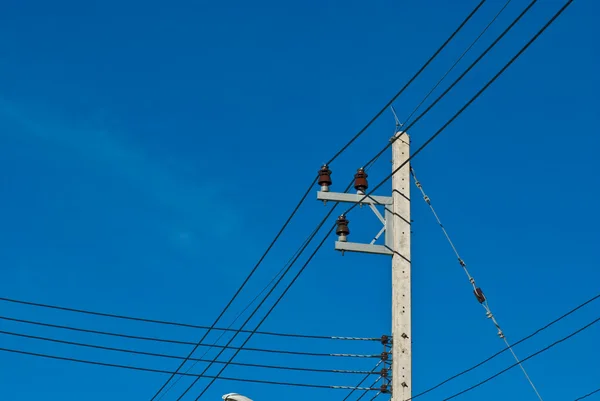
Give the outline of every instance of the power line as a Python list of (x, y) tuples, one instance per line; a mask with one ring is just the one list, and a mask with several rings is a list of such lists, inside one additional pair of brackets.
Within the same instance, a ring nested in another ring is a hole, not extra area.
[[(373, 388), (382, 378), (382, 376), (380, 376), (372, 383), (374, 384), (370, 387)], [(369, 392), (364, 392), (354, 401), (359, 401)], [(377, 392), (373, 399), (380, 395), (382, 391), (378, 391), (380, 392)]]
[(414, 179), (415, 184), (420, 191), (424, 200), (429, 207), (436, 220), (453, 251), (460, 265), (463, 269), (473, 289), (473, 291), (477, 299), (484, 309), (488, 319), (490, 319), (498, 331), (498, 335), (504, 342), (519, 365), (525, 377), (536, 394), (540, 401), (544, 401), (541, 396), (529, 375), (516, 354), (505, 335), (495, 316), (492, 312), (487, 299), (481, 289), (477, 285), (474, 278), (470, 273), (465, 262), (461, 257), (456, 247), (442, 222), (434, 208), (429, 197), (425, 192), (423, 186), (417, 178), (414, 168), (410, 167), (410, 172)]
[[(239, 319), (260, 297), (260, 296), (272, 286), (280, 276), (282, 276), (288, 267), (295, 263), (296, 258), (299, 257), (305, 248), (318, 232), (318, 226), (305, 240), (284, 266), (281, 269), (271, 280), (242, 311), (238, 313), (234, 320), (229, 324), (228, 329), (231, 329), (233, 326)], [(158, 398), (157, 401), (162, 400), (165, 396), (168, 393), (176, 386), (183, 377), (184, 376), (177, 376), (177, 378), (173, 380), (170, 386), (166, 388)], [(221, 339), (226, 333), (224, 330), (212, 344), (218, 344)], [(186, 372), (190, 372), (196, 365), (199, 361), (194, 361), (186, 370)], [(200, 359), (204, 358), (214, 347), (210, 347), (201, 355)]]
[[(480, 2), (442, 45), (417, 72), (404, 86), (363, 128), (326, 163), (330, 164), (336, 159), (374, 123), (385, 111), (426, 68), (459, 32), (479, 9), (484, 4), (486, 0), (481, 0)], [(223, 310), (199, 342), (204, 341), (210, 331), (214, 328), (245, 286), (274, 245), (297, 212), (303, 203), (317, 181), (317, 177), (315, 177), (286, 221), (265, 252)], [(153, 401), (157, 397), (173, 378), (173, 375), (167, 381), (155, 394), (150, 401)], [(198, 347), (194, 347), (188, 356), (192, 356)], [(185, 361), (177, 370), (181, 369), (185, 363)]]
[[(370, 400), (371, 401), (373, 401), (381, 395), (383, 393), (380, 391), (376, 393)], [(364, 394), (366, 394), (365, 392)]]
[[(342, 153), (376, 121), (385, 111), (422, 72), (437, 56), (456, 35), (480, 8), (484, 4), (486, 0), (481, 1), (450, 36), (410, 80), (405, 85), (367, 124), (363, 129), (362, 129), (345, 145), (331, 158), (327, 164), (331, 164)], [(315, 177), (307, 189), (299, 202), (283, 226), (253, 269), (221, 313), (215, 322), (211, 327), (216, 325), (220, 319), (231, 305), (242, 289), (247, 283), (272, 247), (289, 223), (310, 192), (312, 188), (317, 181), (317, 177)], [(157, 392), (152, 398), (151, 401), (155, 399), (172, 379), (174, 377), (170, 377), (167, 381)], [(210, 327), (199, 343), (205, 339), (211, 329)], [(191, 351), (190, 356), (194, 353), (197, 347)], [(182, 365), (177, 370), (181, 369)]]
[(406, 124), (418, 110), (429, 97), (452, 71), (474, 46), (494, 23), (500, 16), (511, 2), (513, 0), (508, 0), (485, 27), (475, 39), (460, 56), (431, 89), (421, 101), (413, 110), (404, 121), (404, 123), (400, 124), (401, 126)]
[[(198, 342), (190, 352), (187, 357), (176, 370), (158, 390), (152, 397), (150, 401), (154, 401), (156, 398), (170, 382), (175, 377), (175, 373), (181, 369), (206, 338), (212, 329), (213, 330), (229, 308), (237, 298), (243, 289), (247, 284), (265, 258), (289, 224), (310, 192), (310, 186), (305, 192), (298, 203), (295, 207), (292, 212), (260, 258), (231, 298), (210, 327), (206, 331)], [(316, 176), (311, 185), (311, 188), (317, 181)]]
[[(541, 30), (529, 40), (523, 48), (481, 89), (449, 120), (432, 136), (419, 148), (409, 157), (407, 161), (403, 163), (397, 168), (365, 196), (366, 198), (385, 183), (389, 178), (403, 167), (407, 163), (427, 146), (465, 110), (499, 77), (500, 77), (517, 58), (521, 56), (524, 52), (556, 19), (572, 1), (571, 0), (552, 18), (551, 18)], [(347, 210), (345, 214), (354, 209), (357, 204), (355, 204)], [(206, 388), (198, 397), (196, 400), (202, 396), (206, 390)], [(227, 365), (222, 368), (221, 372), (225, 369)], [(231, 357), (234, 358), (238, 351)], [(211, 382), (207, 388), (213, 383)]]
[[(531, 43), (542, 33), (540, 31), (536, 37), (525, 46), (504, 68), (485, 86), (476, 94), (474, 98), (472, 98), (470, 102), (467, 103), (459, 112), (455, 114), (453, 118), (450, 120), (433, 136), (420, 148), (410, 157), (414, 157), (417, 154), (424, 149), (425, 145), (426, 146), (438, 135), (456, 118), (477, 98), (486, 90), (488, 86), (503, 73), (512, 63), (517, 58), (524, 52), (526, 48), (528, 48)], [(392, 176), (390, 175), (386, 180), (378, 185), (376, 189), (382, 185), (383, 185), (384, 182)], [(188, 388), (184, 394), (194, 385), (197, 380), (195, 380), (189, 388), (188, 386)], [(348, 211), (352, 210), (356, 205), (355, 205), (348, 210)], [(226, 367), (228, 365), (225, 365), (221, 371), (223, 371)], [(213, 380), (210, 384), (209, 382), (209, 387), (215, 381)], [(200, 395), (198, 398), (207, 390), (205, 389)], [(236, 350), (236, 354), (232, 357), (233, 359), (238, 352)], [(428, 109), (429, 110), (431, 107)]]
[[(103, 346), (95, 344), (84, 343), (57, 339), (48, 337), (31, 335), (22, 333), (0, 330), (0, 334), (49, 342), (88, 348), (124, 353), (180, 360), (186, 359), (184, 357), (170, 354), (157, 353), (128, 349), (113, 347)], [(356, 374), (371, 374), (370, 372), (361, 370), (343, 370), (327, 369), (307, 368), (272, 365), (232, 362), (232, 365), (261, 368), (297, 371), (303, 371), (319, 373), (333, 373)], [(190, 361), (224, 364), (225, 362), (219, 361), (196, 358), (189, 358)]]
[[(384, 361), (380, 360), (369, 374), (366, 374), (364, 378), (358, 382), (356, 386), (354, 387), (358, 388), (363, 385), (364, 382), (374, 373), (375, 373), (378, 368), (383, 362)], [(346, 397), (341, 401), (347, 401), (350, 396), (357, 390), (353, 389), (346, 395)], [(371, 387), (375, 385), (377, 382), (376, 380)]]
[[(149, 337), (110, 332), (79, 328), (70, 326), (58, 325), (22, 319), (0, 316), (0, 319), (10, 321), (47, 327), (51, 327), (73, 331), (117, 337), (148, 341), (167, 343), (182, 345), (195, 345), (195, 342), (191, 342), (178, 340), (153, 337)], [(357, 354), (343, 353), (318, 353), (298, 351), (280, 350), (256, 348), (243, 348), (244, 351), (260, 352), (293, 355), (324, 357), (344, 357), (367, 358), (379, 358), (380, 354), (374, 355)], [(240, 349), (239, 347), (227, 346), (215, 346), (216, 348), (235, 349)], [(204, 344), (202, 346), (210, 346)]]
[[(261, 302), (243, 324), (242, 329), (246, 325), (270, 295), (280, 282), (289, 272), (292, 267), (314, 238), (323, 225), (333, 212), (337, 206), (336, 203), (329, 211), (309, 236), (304, 240), (303, 244), (293, 257), (280, 272), (278, 272), (272, 281), (279, 277), (267, 295), (263, 299)], [(181, 378), (180, 376), (161, 396), (159, 400), (163, 398), (165, 394), (169, 392)], [(197, 380), (191, 384), (179, 398), (179, 400), (194, 386)], [(351, 181), (343, 192), (347, 192), (352, 187), (353, 181)], [(235, 339), (239, 331), (229, 340), (228, 345)], [(224, 350), (221, 350), (214, 359), (217, 360)], [(204, 373), (211, 367), (210, 363), (203, 372)], [(186, 370), (189, 372), (195, 364), (195, 363)], [(290, 288), (291, 284), (289, 284), (286, 290)], [(248, 339), (254, 334), (250, 334)], [(319, 250), (317, 249), (315, 253)], [(271, 309), (269, 313), (273, 310)]]
[[(242, 329), (248, 323), (284, 277), (288, 274), (291, 268), (313, 239), (336, 208), (338, 204), (335, 204), (324, 217), (313, 232), (305, 241), (303, 247), (294, 259), (289, 265), (265, 297), (243, 324)], [(335, 223), (330, 229), (326, 235), (313, 251), (302, 267), (297, 273), (265, 315), (253, 331), (258, 330), (260, 327), (299, 277), (322, 246), (336, 226)], [(180, 401), (193, 387), (199, 379), (199, 377), (194, 380), (180, 396), (176, 401)], [(253, 335), (252, 332), (240, 347), (228, 361), (231, 362)], [(213, 379), (196, 399), (197, 401), (214, 382)], [(346, 192), (352, 187), (352, 181), (346, 188), (344, 192)], [(237, 333), (229, 340), (228, 345), (234, 340), (238, 333)], [(202, 374), (206, 373), (211, 365), (207, 365)], [(217, 360), (222, 353), (222, 349), (215, 358)], [(218, 375), (223, 372), (227, 365), (225, 364)]]
[[(18, 354), (71, 362), (123, 369), (165, 374), (174, 374), (193, 377), (198, 377), (201, 375), (190, 373), (176, 372), (164, 370), (142, 367), (101, 362), (46, 354), (0, 347), (0, 351)], [(218, 377), (219, 380), (255, 383), (263, 384), (313, 388), (346, 390), (356, 388), (349, 386), (340, 386), (322, 385), (298, 383), (262, 380), (230, 377)], [(364, 391), (371, 390), (376, 391), (380, 389), (357, 388)], [(207, 378), (218, 378), (214, 376), (201, 376)]]
[[(428, 393), (457, 378), (481, 366), (509, 350), (508, 346), (487, 358), (479, 363), (448, 378), (434, 386), (433, 386), (405, 401), (410, 401)], [(580, 309), (594, 301), (600, 298), (600, 293), (582, 303), (549, 323), (523, 338), (512, 344), (512, 347), (522, 343), (533, 337), (569, 316)]]
[[(43, 308), (65, 311), (111, 318), (157, 324), (206, 330), (210, 328), (209, 326), (198, 325), (192, 324), (161, 320), (114, 314), (67, 307), (14, 299), (15, 298), (0, 297), (0, 301)], [(341, 336), (327, 336), (271, 332), (261, 331), (254, 334), (283, 337), (290, 337), (310, 339), (331, 340), (377, 341), (380, 341), (380, 338), (373, 338)], [(251, 330), (240, 330), (228, 328), (218, 328), (216, 327), (211, 330), (230, 332), (251, 333)], [(189, 344), (197, 344), (195, 342)]]
[[(430, 90), (402, 123), (400, 121), (393, 105), (389, 105), (394, 117), (395, 123), (395, 128), (394, 135), (398, 133), (401, 127), (405, 125), (425, 102), (430, 96), (460, 62), (498, 18), (508, 6), (512, 0), (508, 0), (504, 5), (474, 40), (437, 82)], [(369, 170), (378, 160), (387, 148), (381, 151), (373, 158), (365, 164), (365, 170)]]
[[(600, 318), (598, 318), (593, 321), (572, 333), (565, 337), (536, 352), (521, 360), (522, 363), (542, 353), (567, 340), (597, 323), (600, 322)], [(464, 390), (449, 397), (444, 399), (443, 401), (448, 401), (472, 390), (490, 381), (511, 369), (519, 365), (519, 363), (515, 363), (499, 372), (476, 384)]]
[(579, 401), (589, 397), (590, 396), (600, 392), (600, 388), (597, 389), (585, 395), (574, 400), (575, 401)]
[[(434, 107), (479, 63), (498, 43), (520, 20), (532, 7), (538, 0), (533, 0), (501, 34), (478, 56), (476, 60), (472, 62), (466, 70), (439, 96), (414, 120), (403, 130), (408, 131), (430, 111)], [(396, 139), (392, 139), (386, 146), (366, 164), (369, 165), (379, 158), (388, 148), (392, 146), (392, 142)]]
[(330, 164), (357, 139), (383, 114), (412, 83), (429, 65), (453, 39), (462, 29), (481, 7), (485, 2), (487, 0), (482, 0), (461, 23), (455, 30), (427, 61), (413, 76), (372, 119), (345, 145), (325, 164)]
[[(247, 324), (278, 285), (283, 278), (288, 274), (291, 268), (296, 262), (301, 255), (333, 212), (337, 206), (337, 203), (329, 211), (309, 236), (304, 242), (300, 250), (293, 259), (279, 276), (279, 278), (265, 297), (243, 324), (242, 329)], [(322, 243), (317, 247), (302, 268), (295, 277), (288, 285), (277, 301), (272, 306), (263, 319), (254, 330), (257, 330), (259, 326), (260, 326), (296, 280), (322, 245), (326, 238), (324, 238)], [(184, 392), (177, 400), (181, 400), (197, 382), (199, 380), (199, 376)], [(236, 332), (233, 337), (229, 340), (228, 344), (230, 344), (235, 338), (239, 332)], [(252, 332), (240, 348), (242, 348), (252, 336)], [(215, 356), (215, 360), (219, 358), (223, 351), (223, 349)], [(209, 364), (202, 373), (203, 375), (213, 364)], [(346, 192), (352, 187), (352, 182), (346, 187), (345, 192)], [(328, 237), (335, 226), (334, 225), (327, 235)], [(238, 352), (229, 360), (230, 363), (235, 356), (236, 356)], [(209, 384), (209, 388), (214, 381)], [(173, 386), (166, 390), (169, 391)]]
[[(539, 37), (562, 13), (574, 0), (570, 0), (526, 43), (516, 55), (511, 58), (507, 64), (497, 73), (465, 104), (441, 127), (420, 146), (406, 161), (402, 163), (387, 176), (368, 193), (364, 195), (363, 200), (370, 196), (378, 189), (382, 186), (395, 174), (421, 152), (434, 140), (458, 117), (496, 81)], [(357, 202), (347, 209), (344, 214), (347, 214), (355, 208), (361, 202)], [(391, 145), (389, 143), (384, 150)]]
[[(299, 277), (336, 227), (334, 223), (309, 257), (277, 299), (257, 325), (254, 330), (258, 330), (281, 300), (287, 293), (291, 287)], [(244, 341), (238, 350), (236, 350), (227, 363), (221, 368), (216, 377), (218, 378), (228, 365), (228, 363), (232, 361), (252, 337), (252, 332)], [(244, 323), (243, 327), (247, 324), (279, 283), (276, 284), (267, 295), (253, 313)], [(191, 388), (196, 384), (200, 377), (197, 377), (177, 400), (180, 401)], [(196, 399), (197, 400), (207, 391), (216, 379), (212, 379), (209, 383)], [(319, 230), (330, 215), (335, 209), (336, 205), (334, 205), (326, 217), (319, 225)], [(210, 365), (204, 370), (203, 374), (205, 373), (211, 365)], [(233, 341), (237, 333), (236, 333), (229, 342)], [(219, 357), (223, 350), (222, 349), (215, 359)], [(288, 269), (284, 275), (290, 270)], [(284, 277), (282, 276), (280, 280)]]

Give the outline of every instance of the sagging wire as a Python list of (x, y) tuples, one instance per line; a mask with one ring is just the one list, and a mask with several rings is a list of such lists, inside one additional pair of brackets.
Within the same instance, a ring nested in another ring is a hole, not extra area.
[(527, 380), (539, 399), (540, 401), (544, 401), (529, 375), (507, 339), (505, 334), (491, 310), (488, 301), (480, 287), (478, 287), (473, 277), (470, 273), (465, 262), (461, 257), (455, 245), (441, 221), (433, 206), (429, 197), (425, 192), (421, 183), (417, 178), (413, 167), (411, 165), (410, 170), (416, 186), (422, 194), (424, 200), (427, 204), (456, 256), (459, 263), (463, 269), (471, 285), (472, 285), (474, 294), (478, 302), (481, 304), (485, 311), (486, 317), (491, 320), (497, 330), (497, 334), (504, 342), (518, 364)]
[[(194, 329), (209, 330), (209, 326), (200, 325), (188, 323), (160, 320), (134, 316), (123, 315), (75, 308), (29, 301), (5, 297), (0, 297), (0, 302), (4, 302), (40, 308), (70, 312), (108, 318), (163, 325)], [(366, 337), (338, 336), (306, 335), (308, 334), (286, 333), (262, 331), (257, 331), (254, 335), (261, 335), (281, 337), (286, 337), (310, 339), (329, 340), (375, 341), (380, 341), (380, 337)], [(214, 327), (213, 331), (239, 332), (242, 333), (252, 333), (252, 330), (241, 330), (232, 328)], [(276, 278), (281, 274), (279, 273), (274, 277)]]
[[(105, 346), (83, 342), (70, 341), (43, 336), (39, 336), (22, 333), (13, 332), (13, 331), (0, 330), (0, 334), (16, 337), (74, 346), (123, 353), (181, 360), (185, 359), (185, 357), (177, 355), (136, 350), (124, 348)], [(296, 367), (288, 366), (248, 363), (231, 362), (231, 365), (259, 368), (298, 371), (303, 371), (321, 373), (358, 374), (372, 374), (368, 371), (360, 370), (319, 369), (315, 368)], [(226, 362), (216, 360), (197, 358), (192, 357), (188, 359), (189, 361), (210, 363), (224, 364)], [(188, 369), (185, 373), (189, 373)]]
[[(228, 331), (232, 329), (235, 324), (246, 312), (252, 305), (256, 303), (261, 296), (267, 291), (286, 270), (289, 266), (295, 262), (295, 261), (306, 247), (312, 238), (317, 234), (319, 227), (317, 227), (304, 241), (292, 256), (281, 269), (261, 291), (253, 298), (251, 302), (247, 304), (245, 308), (240, 312), (236, 316), (226, 329), (227, 331), (222, 331), (220, 335), (206, 351), (186, 369), (186, 373), (191, 372), (193, 368), (197, 365), (200, 360), (204, 359), (211, 350), (216, 347), (219, 342)], [(162, 400), (177, 384), (181, 380), (183, 376), (179, 376), (173, 381), (169, 387), (165, 389), (158, 397), (157, 401)]]
[(150, 368), (135, 366), (110, 363), (54, 355), (14, 349), (10, 348), (0, 347), (0, 352), (4, 352), (37, 357), (48, 359), (58, 360), (108, 367), (132, 370), (156, 373), (165, 374), (174, 374), (192, 377), (199, 377), (219, 379), (226, 381), (230, 381), (254, 383), (285, 386), (317, 388), (324, 389), (350, 390), (369, 391), (379, 391), (379, 388), (370, 388), (354, 386), (337, 386), (300, 383), (253, 379), (233, 377), (213, 376), (209, 376), (191, 373), (179, 372)]
[(574, 400), (575, 401), (579, 401), (589, 397), (595, 394), (600, 392), (600, 388), (597, 389), (589, 393)]
[(438, 87), (467, 54), (501, 15), (511, 2), (513, 0), (507, 0), (503, 6), (496, 14), (475, 39), (464, 51), (460, 56), (431, 89), (421, 101), (413, 110), (404, 121), (401, 125), (396, 115), (394, 110), (392, 110), (394, 114), (396, 121), (396, 125), (400, 124), (400, 126), (404, 125), (408, 122), (431, 95)]
[[(509, 347), (506, 347), (476, 364), (453, 375), (431, 387), (413, 396), (406, 401), (414, 400), (423, 396), (451, 381), (480, 367), (507, 351)], [(600, 293), (599, 293), (565, 313), (529, 334), (515, 342), (511, 345), (514, 347), (528, 340), (551, 327), (584, 307), (597, 300), (600, 299)]]

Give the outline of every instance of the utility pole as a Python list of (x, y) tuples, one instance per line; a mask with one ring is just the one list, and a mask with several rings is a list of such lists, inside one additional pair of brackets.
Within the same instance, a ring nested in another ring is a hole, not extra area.
[(394, 251), (392, 258), (392, 332), (393, 338), (392, 357), (392, 387), (394, 391), (392, 397), (393, 401), (402, 401), (411, 398), (412, 388), (412, 364), (411, 301), (411, 224), (410, 201), (410, 166), (408, 162), (410, 148), (408, 135), (401, 135), (392, 143), (392, 172), (405, 163), (392, 177), (392, 190), (394, 221), (392, 228)]
[[(355, 175), (355, 187), (357, 194), (328, 192), (331, 185), (331, 171), (324, 165), (319, 172), (319, 184), (322, 190), (317, 193), (317, 200), (368, 205), (384, 226), (370, 243), (347, 242), (350, 232), (348, 219), (343, 215), (338, 218), (336, 232), (338, 239), (335, 244), (335, 249), (342, 252), (355, 252), (388, 255), (392, 257), (392, 353), (391, 392), (393, 401), (403, 401), (411, 398), (412, 390), (411, 278), (411, 228), (410, 205), (410, 166), (408, 162), (410, 151), (409, 137), (406, 133), (398, 132), (392, 139), (392, 172), (399, 168), (392, 177), (392, 197), (370, 195), (366, 196), (368, 185), (366, 172), (360, 167)], [(384, 235), (383, 245), (376, 244), (383, 233)], [(389, 388), (384, 384), (380, 391), (389, 392)], [(384, 208), (384, 216), (378, 208)]]

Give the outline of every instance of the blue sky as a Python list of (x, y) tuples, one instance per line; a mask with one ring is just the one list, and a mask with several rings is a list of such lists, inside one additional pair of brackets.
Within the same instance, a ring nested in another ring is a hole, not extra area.
[[(1, 296), (156, 318), (210, 324), (265, 249), (321, 165), (372, 117), (422, 64), (478, 2), (359, 1), (143, 2), (8, 1), (3, 2), (0, 14), (0, 183)], [(510, 339), (515, 341), (599, 292), (598, 179), (598, 40), (598, 2), (578, 0), (489, 90), (412, 163), (415, 170)], [(431, 215), (413, 187), (413, 287), (414, 391), (421, 391), (503, 348)], [(386, 257), (336, 254), (330, 240), (263, 326), (267, 330), (316, 334), (377, 336), (390, 331), (390, 263)], [(149, 400), (165, 376), (0, 354), (0, 386), (3, 400)], [(571, 400), (599, 386), (597, 328), (593, 328), (525, 364), (546, 401)], [(410, 131), (414, 146), (421, 144), (487, 81), (564, 2), (542, 0), (440, 105)], [(310, 198), (225, 320), (228, 324), (289, 258), (327, 210)], [(489, 0), (456, 40), (394, 105), (403, 120), (505, 2)], [(141, 325), (2, 304), (2, 314), (94, 328), (194, 340), (202, 333), (180, 329)], [(337, 191), (361, 164), (383, 147), (395, 128), (391, 113), (387, 113), (331, 167)], [(4, 347), (170, 370), (178, 365), (173, 361), (104, 353), (1, 336)], [(344, 399), (344, 391), (285, 388), (243, 383), (217, 382), (202, 399), (210, 400), (233, 390), (260, 400)], [(458, 399), (471, 400), (535, 399), (521, 373), (516, 369)], [(376, 345), (254, 338), (251, 346), (325, 352), (379, 353)], [(243, 352), (240, 361), (342, 369), (368, 369), (373, 361), (279, 357)], [(144, 345), (1, 322), (0, 329), (185, 355), (188, 348)], [(594, 304), (515, 350), (523, 357), (598, 317), (599, 306)], [(225, 375), (322, 384), (355, 384), (357, 378), (227, 368)], [(508, 354), (424, 397), (423, 401), (442, 399), (513, 363)], [(449, 78), (454, 79), (526, 5), (515, 0)], [(364, 209), (351, 214), (353, 240), (369, 239), (378, 229)], [(389, 173), (389, 153), (369, 173), (373, 184)]]

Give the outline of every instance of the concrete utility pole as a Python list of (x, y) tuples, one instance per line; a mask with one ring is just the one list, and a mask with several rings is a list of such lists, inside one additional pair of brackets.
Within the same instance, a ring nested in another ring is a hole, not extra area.
[[(339, 237), (334, 249), (344, 252), (356, 252), (388, 255), (392, 256), (392, 333), (393, 337), (392, 354), (392, 376), (391, 389), (393, 401), (403, 401), (411, 398), (412, 387), (411, 282), (411, 228), (410, 205), (410, 166), (407, 162), (410, 154), (409, 136), (405, 133), (399, 131), (392, 140), (392, 152), (393, 156), (392, 171), (396, 171), (403, 163), (407, 163), (392, 176), (392, 197), (366, 195), (368, 186), (366, 173), (361, 167), (355, 175), (355, 188), (358, 194), (337, 193), (329, 192), (331, 171), (324, 165), (320, 171), (319, 182), (321, 189), (317, 195), (317, 200), (352, 203), (360, 203), (369, 206), (384, 226), (369, 244), (348, 242), (347, 238), (350, 233), (348, 220), (343, 216), (338, 217), (336, 233)], [(384, 245), (377, 245), (376, 242), (385, 232)], [(385, 208), (383, 217), (377, 206)]]
[(405, 162), (409, 159), (410, 148), (408, 135), (402, 135), (395, 140), (392, 145), (393, 165), (393, 172), (404, 163), (406, 164), (392, 177), (394, 223), (392, 228), (393, 232), (394, 253), (392, 257), (392, 324), (393, 344), (392, 353), (393, 357), (392, 374), (393, 401), (401, 401), (411, 398), (412, 386), (412, 361), (411, 306), (411, 224), (410, 201), (410, 164)]

